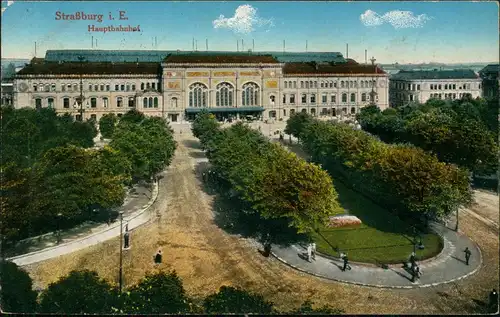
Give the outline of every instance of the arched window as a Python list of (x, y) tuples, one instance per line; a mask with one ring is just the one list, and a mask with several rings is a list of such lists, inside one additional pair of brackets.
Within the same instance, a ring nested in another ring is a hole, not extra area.
[(51, 84), (51, 91), (56, 91), (56, 84)]
[(305, 83), (305, 88), (308, 89), (309, 87), (309, 83), (307, 80)]
[(355, 114), (356, 112), (356, 108), (355, 107), (351, 107), (351, 114)]
[[(304, 88), (304, 83), (302, 80), (300, 83), (300, 88)], [(36, 90), (36, 89), (35, 88), (35, 90)]]
[(343, 93), (342, 96), (342, 102), (345, 102), (343, 103), (347, 102), (347, 93)]
[(158, 108), (158, 97), (154, 97), (153, 102), (154, 100), (154, 108)]
[(143, 108), (147, 108), (148, 106), (147, 98), (145, 96), (143, 99)]
[(171, 100), (171, 108), (177, 108), (178, 104), (178, 99), (175, 97), (174, 96)]
[(301, 96), (301, 100), (302, 104), (308, 103), (307, 102), (307, 98), (306, 94), (302, 94)]
[(362, 93), (361, 97), (361, 101), (364, 102), (366, 102), (366, 93)]
[(144, 83), (141, 83), (141, 90), (144, 90), (144, 86), (145, 87)]
[(123, 101), (122, 97), (117, 97), (117, 107), (122, 107), (123, 103)]
[(297, 82), (294, 81), (293, 84), (294, 87), (292, 88), (297, 88)]
[(243, 106), (258, 106), (259, 104), (259, 86), (253, 82), (249, 82), (249, 83), (244, 84), (242, 88), (242, 102)]
[(286, 80), (284, 83), (284, 88), (288, 88), (288, 83)]
[(204, 84), (200, 83), (193, 83), (189, 88), (189, 107), (207, 107), (207, 88)]
[(365, 86), (364, 81), (361, 81), (361, 88), (365, 88)]
[(356, 97), (355, 93), (351, 93), (350, 100), (351, 102), (355, 102), (356, 101)]
[(322, 80), (320, 83), (320, 88), (324, 88), (324, 83)]
[(345, 86), (345, 85), (344, 81), (341, 81), (341, 88), (344, 88)]
[(149, 97), (148, 102), (148, 107), (151, 108), (153, 107), (153, 98), (151, 97)]
[(147, 83), (146, 85), (146, 89), (150, 89), (150, 83)]
[(232, 107), (233, 105), (233, 99), (234, 87), (230, 84), (226, 82), (225, 82), (218, 84), (216, 88), (216, 106), (221, 107)]

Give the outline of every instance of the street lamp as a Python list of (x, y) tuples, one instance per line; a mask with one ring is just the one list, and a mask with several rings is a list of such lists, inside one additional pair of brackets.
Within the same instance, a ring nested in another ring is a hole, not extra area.
[(60, 227), (61, 223), (62, 213), (58, 213), (57, 216), (57, 230), (56, 243), (59, 244), (61, 239), (61, 229)]
[(119, 277), (119, 286), (120, 294), (122, 291), (123, 279), (122, 275), (123, 277), (123, 257), (122, 259), (123, 251), (123, 211), (121, 211), (119, 212), (120, 218), (120, 258)]
[[(422, 236), (419, 234), (417, 234), (417, 231), (414, 227), (413, 229), (413, 233), (414, 237), (413, 244), (413, 252), (416, 253), (417, 246), (419, 250), (423, 250), (425, 247), (422, 241)], [(419, 239), (419, 240), (418, 244), (417, 242), (417, 235)]]

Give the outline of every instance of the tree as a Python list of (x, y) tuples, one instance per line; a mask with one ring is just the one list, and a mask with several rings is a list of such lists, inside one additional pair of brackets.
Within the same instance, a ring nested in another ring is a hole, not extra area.
[(300, 112), (302, 113), (296, 113), (289, 118), (284, 132), (287, 134), (292, 135), (301, 140), (304, 129), (313, 119), (311, 115), (304, 113)]
[(5, 79), (9, 79), (13, 78), (16, 73), (15, 69), (16, 69), (15, 65), (11, 62), (5, 67), (2, 66), (2, 70), (1, 75), (2, 81)]
[(130, 110), (121, 117), (120, 120), (122, 122), (127, 122), (135, 124), (139, 124), (146, 118), (144, 114), (136, 109), (131, 109), (133, 110)]
[(189, 312), (190, 308), (190, 301), (186, 294), (181, 281), (176, 272), (174, 271), (168, 273), (162, 272), (153, 274), (149, 273), (136, 285), (129, 289), (124, 296), (124, 306), (123, 310), (128, 313), (141, 314), (180, 314)]
[(73, 313), (78, 314), (99, 314), (112, 313), (119, 306), (118, 291), (104, 280), (99, 278), (96, 272), (92, 271), (85, 270), (81, 271), (72, 271), (66, 276), (51, 284), (41, 295), (40, 310), (44, 313), (71, 314)]
[(37, 293), (32, 288), (32, 281), (28, 273), (21, 269), (14, 263), (6, 261), (2, 261), (0, 264), (0, 283), (2, 292), (1, 297), (1, 305), (2, 311), (12, 313), (34, 313), (37, 305), (36, 298), (37, 300)]
[(116, 124), (118, 120), (117, 116), (113, 113), (111, 113), (103, 115), (99, 121), (99, 130), (103, 138), (111, 138), (115, 129)]
[(192, 131), (194, 136), (200, 139), (203, 148), (207, 148), (207, 142), (214, 137), (216, 133), (218, 133), (220, 129), (220, 125), (215, 118), (215, 116), (205, 111), (201, 111), (196, 117), (192, 125)]
[(222, 286), (217, 293), (207, 296), (204, 300), (203, 305), (206, 313), (211, 314), (267, 314), (271, 314), (273, 310), (273, 303), (265, 300), (261, 295), (253, 294), (241, 289), (226, 286)]
[(337, 315), (345, 313), (342, 309), (334, 308), (325, 305), (325, 306), (320, 307), (316, 308), (312, 308), (312, 302), (308, 300), (302, 304), (300, 308), (299, 308), (286, 313), (292, 315), (317, 315), (321, 314), (330, 315)]

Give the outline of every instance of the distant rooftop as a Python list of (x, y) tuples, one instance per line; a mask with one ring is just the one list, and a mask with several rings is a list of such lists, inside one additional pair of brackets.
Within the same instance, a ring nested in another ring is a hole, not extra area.
[(252, 56), (271, 55), (281, 63), (292, 62), (326, 62), (345, 63), (346, 61), (341, 53), (337, 52), (280, 52), (272, 51), (252, 52), (247, 51), (243, 52), (227, 51), (188, 51), (166, 50), (47, 50), (45, 60), (55, 62), (63, 61), (64, 62), (77, 62), (79, 56), (83, 56), (86, 61), (93, 62), (161, 62), (169, 55), (215, 56), (230, 55)]
[(358, 64), (355, 60), (351, 60), (346, 64), (329, 64), (301, 63), (286, 63), (283, 71), (285, 75), (293, 75), (320, 74), (377, 74), (382, 75), (387, 73), (376, 65), (372, 65)]
[(197, 64), (208, 63), (210, 64), (217, 63), (268, 63), (266, 64), (273, 63), (277, 64), (280, 62), (271, 55), (230, 55), (226, 54), (222, 55), (177, 55), (173, 54), (168, 56), (165, 60), (165, 63), (193, 63)]
[(500, 64), (489, 64), (481, 70), (480, 69), (480, 73), (499, 73), (500, 71)]
[(478, 77), (476, 73), (472, 70), (468, 69), (459, 69), (455, 70), (436, 70), (414, 71), (407, 71), (403, 70), (391, 76), (391, 80), (408, 80), (431, 79), (477, 79)]

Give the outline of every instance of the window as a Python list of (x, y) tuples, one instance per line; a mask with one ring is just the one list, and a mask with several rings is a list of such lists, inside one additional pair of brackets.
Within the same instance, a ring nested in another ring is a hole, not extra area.
[(336, 116), (336, 109), (334, 108), (332, 108), (332, 116)]
[(151, 85), (150, 87), (150, 83), (146, 83), (146, 89), (150, 89)]
[(307, 110), (306, 109), (302, 109), (301, 112), (303, 113), (307, 113)]
[(356, 95), (353, 93), (351, 93), (350, 100), (351, 102), (355, 102), (356, 100)]
[(295, 113), (295, 109), (290, 109), (290, 116), (294, 115)]
[(130, 91), (130, 86), (128, 83), (126, 86), (126, 91)]
[(345, 84), (344, 81), (341, 81), (341, 88), (345, 88)]
[(107, 97), (104, 97), (103, 100), (103, 107), (106, 108), (108, 107), (109, 103), (109, 101)]
[(106, 85), (106, 91), (110, 91), (110, 85)]
[(417, 90), (419, 91), (421, 88), (420, 84), (417, 85)]
[(147, 97), (143, 98), (143, 108), (147, 108), (148, 106), (147, 98), (145, 98)]
[(295, 86), (292, 88), (297, 88), (297, 82), (293, 82), (293, 86)]
[(39, 91), (36, 89), (38, 89), (37, 85), (33, 85), (33, 91)]
[(355, 107), (351, 107), (351, 114), (355, 114), (356, 112), (356, 108)]
[(225, 82), (218, 84), (216, 88), (216, 106), (219, 107), (232, 107), (233, 105), (233, 101), (234, 87), (230, 84), (226, 82)]
[(317, 88), (318, 87), (317, 82), (318, 81), (314, 81), (314, 88)]
[(357, 88), (358, 86), (357, 81), (354, 81), (354, 88)]
[(56, 84), (52, 84), (51, 87), (51, 91), (56, 91)]
[(152, 89), (156, 89), (156, 83), (152, 83)]
[(310, 108), (311, 115), (314, 116), (316, 115), (316, 109), (312, 108), (311, 110)]
[(345, 103), (347, 102), (347, 93), (343, 93), (342, 96), (342, 102)]
[(325, 116), (325, 114), (326, 116), (328, 112), (327, 108), (322, 108), (321, 115)]
[(94, 89), (95, 91), (99, 91), (99, 86), (98, 85), (94, 85)]
[(409, 95), (409, 101), (413, 101), (414, 100), (413, 96), (414, 97), (413, 95)]
[(136, 89), (136, 85), (134, 84), (132, 84), (132, 91), (135, 91)]
[(49, 108), (53, 108), (54, 106), (54, 99), (52, 98), (48, 98), (48, 106)]
[(91, 108), (96, 108), (97, 104), (97, 98), (91, 98)]
[(365, 84), (364, 86), (364, 81), (361, 81), (361, 88), (364, 88)]
[(100, 87), (100, 91), (104, 91), (104, 85), (101, 84)]
[(453, 84), (453, 88), (455, 91), (456, 87), (456, 84)]
[(366, 102), (366, 93), (362, 93), (361, 97), (361, 101), (364, 102)]
[(158, 103), (159, 105), (158, 101), (158, 97), (154, 97), (153, 101), (154, 105), (154, 108), (158, 108)]
[(96, 121), (97, 119), (96, 114), (91, 114), (91, 120), (92, 120)]
[(353, 81), (350, 81), (349, 83), (349, 87), (352, 88), (354, 87), (354, 85)]
[(87, 86), (89, 87), (88, 90), (91, 91), (92, 91), (93, 86), (91, 85)]
[(336, 103), (336, 95), (331, 95), (331, 101), (332, 103)]
[(175, 97), (171, 99), (171, 107), (173, 108), (177, 108), (178, 104), (178, 99)]
[(189, 107), (207, 107), (207, 88), (204, 84), (200, 83), (193, 83), (189, 88)]
[(50, 91), (50, 85), (48, 84), (45, 85), (45, 90), (43, 91), (48, 92)]
[(253, 82), (249, 82), (249, 83), (244, 84), (242, 88), (242, 102), (243, 106), (257, 106), (260, 104), (259, 99), (259, 86)]
[(145, 87), (144, 83), (141, 83), (141, 90), (144, 90), (144, 86)]
[(438, 86), (439, 91), (440, 90), (442, 89), (442, 85), (440, 83)]
[(282, 101), (283, 99), (282, 103), (285, 104), (286, 104), (286, 94), (283, 94), (283, 96)]
[[(334, 88), (337, 88), (337, 82), (334, 82), (333, 85)], [(330, 83), (330, 88), (332, 88), (332, 83)]]
[(315, 94), (311, 94), (310, 101), (312, 103), (316, 103), (316, 95)]
[(286, 116), (286, 109), (283, 109), (283, 116)]
[(118, 91), (119, 89), (119, 85), (115, 85), (115, 91)]
[(63, 84), (61, 86), (61, 90), (63, 93), (66, 89), (66, 86), (67, 85)]
[(35, 108), (37, 109), (41, 109), (42, 105), (42, 99), (38, 98), (36, 99), (35, 100)]
[(292, 94), (290, 96), (290, 102), (291, 104), (295, 104), (295, 96), (296, 95)]
[(328, 95), (324, 94), (322, 96), (322, 103), (327, 103), (327, 96)]
[(313, 88), (313, 81), (309, 81), (309, 87), (312, 88)]
[(133, 97), (129, 97), (128, 100), (128, 106), (131, 107), (135, 107), (135, 98)]
[(321, 82), (320, 84), (320, 88), (324, 88), (324, 82)]
[(117, 107), (122, 107), (123, 105), (123, 98), (121, 97), (117, 97)]
[(69, 98), (63, 98), (63, 107), (67, 109), (68, 108), (70, 107), (70, 102)]
[(269, 100), (272, 105), (274, 105), (275, 101), (275, 96), (271, 95), (269, 98)]
[(309, 87), (309, 83), (307, 80), (305, 83), (305, 88), (308, 89)]
[(123, 84), (121, 85), (120, 86), (120, 90), (123, 91), (125, 90), (125, 85)]
[(307, 103), (307, 98), (306, 94), (302, 94), (301, 99), (302, 104), (303, 104)]
[[(300, 88), (304, 88), (304, 83), (302, 80), (300, 83)], [(35, 90), (36, 92), (36, 87)]]
[(284, 83), (284, 88), (288, 88), (288, 83), (286, 80)]

